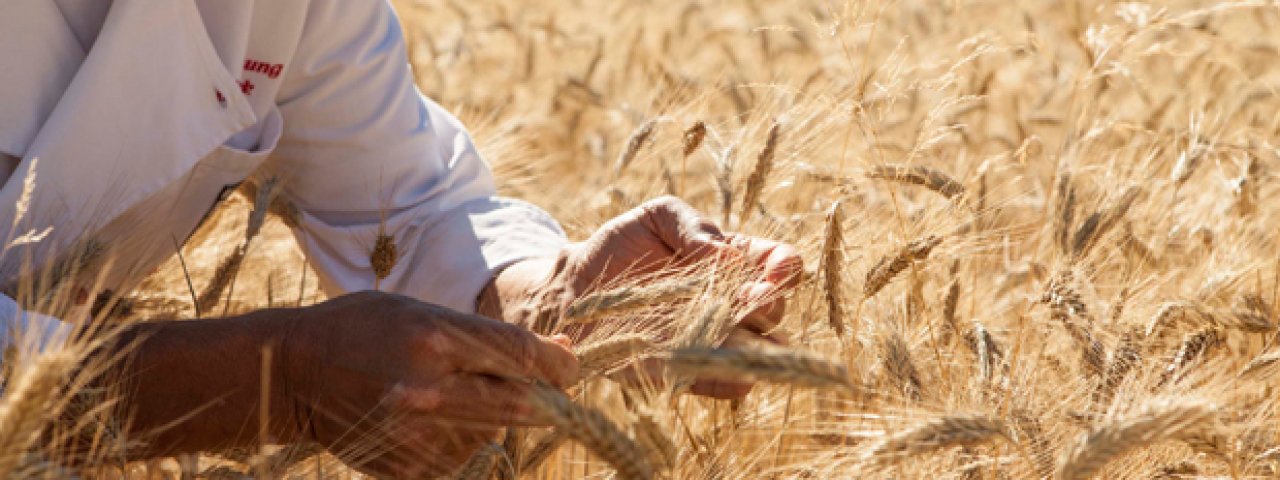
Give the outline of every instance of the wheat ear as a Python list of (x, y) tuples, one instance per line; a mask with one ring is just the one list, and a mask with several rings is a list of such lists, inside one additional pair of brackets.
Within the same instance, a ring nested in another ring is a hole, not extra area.
[(951, 415), (940, 417), (920, 424), (888, 437), (877, 444), (865, 454), (864, 459), (879, 462), (887, 460), (899, 460), (906, 457), (930, 453), (949, 447), (981, 444), (997, 438), (1008, 438), (1007, 428), (1003, 421), (984, 415)]
[(828, 321), (831, 328), (839, 336), (843, 336), (845, 332), (844, 303), (843, 294), (841, 288), (843, 281), (842, 275), (844, 264), (844, 244), (842, 228), (843, 218), (839, 201), (833, 203), (827, 216), (827, 225), (822, 248), (821, 269), (823, 276), (824, 293), (828, 309)]
[(641, 124), (630, 136), (627, 141), (625, 148), (620, 154), (615, 163), (615, 173), (620, 176), (627, 167), (634, 159), (638, 153), (646, 144), (653, 133), (658, 122), (658, 119), (650, 119)]
[(700, 147), (704, 140), (707, 132), (707, 128), (705, 123), (701, 121), (697, 121), (683, 133), (683, 157), (689, 157)]
[(535, 470), (551, 456), (568, 438), (559, 430), (554, 430), (547, 433), (538, 439), (528, 451), (524, 453), (523, 460), (520, 465), (521, 472), (530, 472)]
[(1259, 355), (1250, 361), (1242, 370), (1238, 375), (1240, 379), (1255, 380), (1263, 380), (1275, 375), (1277, 365), (1280, 365), (1280, 350), (1273, 350), (1273, 351)]
[(715, 175), (716, 185), (719, 195), (722, 221), (722, 225), (728, 225), (732, 214), (734, 195), (734, 186), (732, 180), (736, 156), (736, 145), (729, 145), (725, 150), (715, 157)]
[(693, 347), (679, 349), (673, 352), (667, 364), (668, 368), (679, 374), (695, 377), (713, 377), (731, 380), (754, 380), (772, 383), (818, 388), (840, 388), (851, 391), (856, 390), (845, 367), (803, 352), (780, 350), (752, 350)]
[(1059, 466), (1057, 478), (1063, 480), (1082, 480), (1094, 477), (1109, 463), (1129, 452), (1168, 439), (1178, 439), (1185, 432), (1204, 427), (1211, 420), (1213, 408), (1203, 403), (1189, 400), (1176, 401), (1154, 400), (1132, 415), (1112, 421), (1092, 431), (1079, 442), (1067, 450)]
[(213, 308), (217, 306), (224, 292), (233, 285), (242, 265), (250, 244), (259, 234), (263, 225), (270, 206), (277, 195), (280, 184), (278, 178), (274, 177), (262, 181), (254, 191), (253, 206), (246, 225), (244, 241), (227, 257), (219, 264), (210, 282), (197, 298), (197, 312), (211, 312)]
[(58, 415), (59, 400), (68, 379), (78, 365), (79, 356), (68, 350), (59, 350), (41, 354), (20, 372), (16, 378), (11, 378), (0, 406), (0, 478), (10, 478), (10, 474), (21, 465), (23, 457), (38, 439), (48, 423)]
[(655, 305), (660, 303), (674, 301), (694, 293), (705, 287), (707, 279), (699, 277), (666, 281), (648, 286), (643, 285), (627, 286), (615, 289), (587, 294), (571, 303), (565, 310), (564, 321), (566, 325), (592, 322), (605, 317), (616, 316)]
[(648, 460), (648, 455), (603, 414), (597, 410), (576, 404), (560, 391), (549, 387), (535, 387), (532, 398), (534, 407), (553, 425), (567, 436), (583, 445), (597, 456), (611, 465), (617, 472), (619, 478), (635, 480), (654, 478), (653, 470)]
[(770, 128), (767, 134), (766, 143), (758, 155), (755, 166), (746, 183), (740, 214), (739, 223), (745, 223), (753, 209), (772, 169), (780, 136), (781, 124), (775, 121)]
[(943, 172), (922, 166), (886, 165), (873, 167), (867, 174), (868, 178), (879, 179), (900, 183), (920, 186), (937, 193), (947, 198), (952, 199), (964, 193), (965, 189), (960, 183)]
[(660, 465), (665, 469), (670, 469), (676, 467), (679, 454), (679, 449), (662, 427), (654, 418), (652, 414), (646, 412), (636, 413), (636, 419), (633, 423), (633, 429), (638, 442), (651, 452), (651, 462)]
[(488, 480), (491, 476), (492, 471), (500, 458), (505, 455), (505, 451), (501, 445), (494, 443), (490, 443), (472, 455), (470, 459), (461, 468), (453, 477), (458, 480)]
[(918, 370), (913, 361), (908, 347), (900, 335), (891, 330), (882, 335), (881, 342), (882, 357), (886, 370), (891, 378), (906, 396), (917, 401), (922, 398), (923, 386)]
[(1071, 246), (1073, 256), (1078, 259), (1084, 256), (1093, 245), (1107, 233), (1123, 218), (1142, 191), (1138, 186), (1130, 186), (1117, 201), (1107, 208), (1094, 213), (1086, 218), (1073, 237)]
[(656, 347), (647, 334), (631, 334), (617, 335), (604, 340), (575, 349), (579, 360), (580, 381), (598, 373), (605, 373), (616, 365), (626, 361), (633, 361), (646, 351)]
[(864, 285), (864, 297), (869, 298), (873, 296), (886, 286), (890, 281), (909, 266), (912, 262), (926, 259), (932, 250), (943, 241), (941, 237), (934, 235), (912, 241), (893, 255), (881, 258), (873, 268), (868, 271)]

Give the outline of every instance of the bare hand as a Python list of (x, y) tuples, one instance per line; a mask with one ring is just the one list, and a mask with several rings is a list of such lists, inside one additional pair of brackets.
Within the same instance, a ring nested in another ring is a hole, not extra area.
[[(745, 262), (756, 278), (741, 287), (736, 302), (750, 307), (724, 346), (759, 340), (781, 343), (783, 339), (773, 334), (786, 310), (785, 293), (795, 286), (803, 269), (803, 263), (794, 247), (780, 242), (724, 232), (690, 206), (675, 197), (662, 197), (650, 201), (607, 222), (585, 241), (570, 245), (556, 262), (517, 264), (499, 276), (481, 300), (481, 312), (535, 328), (553, 318), (569, 303), (601, 285), (614, 285), (667, 270), (672, 266), (691, 265), (709, 261)], [(692, 388), (693, 393), (720, 398), (740, 398), (749, 392), (752, 385), (714, 380), (700, 380)], [(627, 372), (632, 375), (653, 375), (662, 368), (656, 362), (646, 362), (641, 367)], [(571, 332), (576, 336), (586, 335), (587, 329)]]
[(528, 402), (530, 383), (535, 380), (564, 388), (577, 374), (577, 361), (568, 348), (567, 338), (546, 339), (509, 324), (456, 312), (396, 295), (365, 292), (344, 296), (306, 310), (286, 344), (284, 378), (292, 399), (292, 414), (305, 435), (355, 467), (373, 475), (409, 478), (447, 474), (465, 462), (473, 452), (494, 439), (500, 427), (538, 424)]

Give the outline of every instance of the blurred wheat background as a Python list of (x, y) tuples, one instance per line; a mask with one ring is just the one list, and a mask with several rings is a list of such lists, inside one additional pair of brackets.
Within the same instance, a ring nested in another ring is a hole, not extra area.
[[(700, 350), (726, 317), (735, 275), (718, 275), (710, 286), (650, 291), (638, 307), (594, 313), (612, 319), (614, 342), (599, 331), (578, 349), (601, 372), (647, 356), (669, 356), (683, 369), (757, 378), (765, 382), (741, 403), (678, 396), (679, 382), (660, 388), (624, 389), (600, 375), (588, 376), (575, 392), (579, 426), (605, 420), (623, 438), (610, 441), (565, 428), (512, 432), (474, 460), (470, 478), (632, 478), (650, 472), (666, 478), (1272, 478), (1280, 474), (1280, 414), (1272, 385), (1280, 376), (1276, 308), (1280, 287), (1275, 170), (1280, 166), (1280, 5), (1273, 2), (787, 1), (652, 0), (642, 1), (397, 1), (419, 87), (468, 123), (499, 178), (500, 193), (530, 201), (552, 212), (575, 240), (645, 199), (668, 193), (687, 200), (728, 229), (792, 242), (804, 253), (807, 270), (781, 328), (793, 346), (728, 359)], [(229, 312), (322, 300), (284, 223), (271, 216), (218, 307)], [(255, 453), (213, 452), (199, 457), (99, 467), (92, 476), (156, 476), (346, 478), (357, 475), (309, 448), (272, 448)], [(183, 252), (197, 291), (241, 243), (250, 207), (243, 198), (231, 201)], [(138, 319), (187, 316), (195, 313), (183, 271), (176, 257), (129, 299)], [(656, 323), (711, 327), (664, 343), (644, 336)]]

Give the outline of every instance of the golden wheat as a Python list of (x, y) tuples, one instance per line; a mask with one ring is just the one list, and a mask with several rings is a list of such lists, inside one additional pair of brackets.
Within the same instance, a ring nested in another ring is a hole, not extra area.
[(1065, 480), (1082, 480), (1090, 478), (1099, 473), (1109, 463), (1130, 451), (1149, 446), (1161, 441), (1177, 439), (1180, 435), (1198, 428), (1203, 428), (1212, 417), (1213, 408), (1208, 405), (1194, 400), (1169, 401), (1165, 400), (1155, 400), (1147, 403), (1138, 411), (1130, 415), (1116, 419), (1094, 430), (1067, 450), (1057, 471), (1057, 478)]

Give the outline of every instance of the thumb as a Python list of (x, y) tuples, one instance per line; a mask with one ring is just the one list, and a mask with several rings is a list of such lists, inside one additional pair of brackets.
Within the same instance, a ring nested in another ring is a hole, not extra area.
[(695, 209), (683, 201), (673, 196), (665, 196), (648, 201), (641, 205), (641, 220), (651, 232), (680, 258), (695, 258), (713, 254), (728, 247), (723, 233), (715, 223), (704, 217)]

